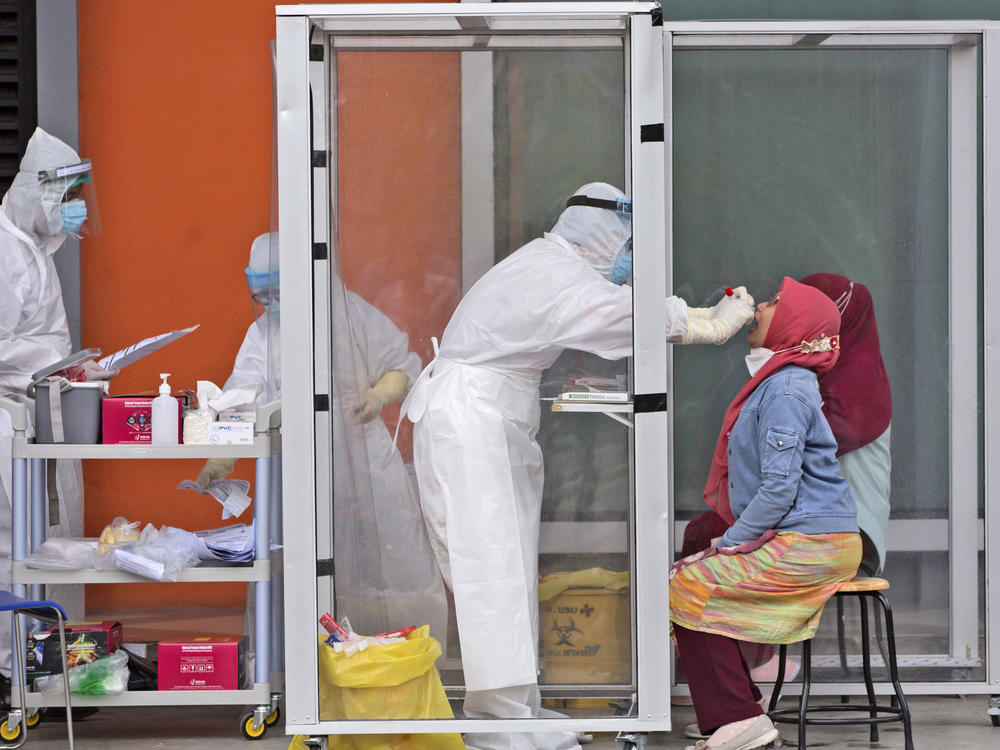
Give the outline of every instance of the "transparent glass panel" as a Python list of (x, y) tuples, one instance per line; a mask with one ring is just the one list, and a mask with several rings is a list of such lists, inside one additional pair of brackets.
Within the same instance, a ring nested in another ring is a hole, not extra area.
[[(625, 74), (621, 39), (600, 49), (534, 49), (501, 51), (333, 50), (329, 67), (331, 276), (332, 508), (334, 575), (328, 578), (333, 612), (363, 634), (427, 623), (443, 650), (435, 665), (452, 697), (462, 697), (466, 685), (481, 696), (468, 715), (503, 716), (497, 701), (498, 674), (531, 666), (511, 700), (530, 703), (536, 669), (546, 697), (562, 709), (612, 715), (607, 699), (633, 693), (629, 528), (631, 431), (601, 413), (554, 413), (551, 406), (564, 390), (592, 387), (627, 392), (631, 329), (623, 331), (620, 350), (589, 353), (600, 347), (548, 333), (564, 323), (536, 312), (562, 300), (561, 278), (548, 276), (544, 263), (521, 284), (494, 265), (552, 228), (569, 198), (583, 183), (608, 182), (626, 191)], [(440, 358), (406, 405), (419, 424), (402, 419), (394, 448), (400, 402), (438, 351), (432, 337), (440, 341)], [(347, 718), (343, 709), (322, 704), (321, 719)], [(385, 374), (402, 372), (402, 389), (392, 390)], [(561, 699), (601, 696), (582, 708)], [(373, 390), (385, 401), (363, 412)], [(446, 399), (441, 392), (435, 381), (455, 386)]]
[[(892, 389), (891, 458), (891, 515), (885, 576), (891, 579), (898, 648), (906, 656), (938, 655), (939, 659), (902, 659), (906, 679), (961, 679), (983, 674), (979, 659), (954, 660), (949, 639), (953, 616), (977, 616), (949, 611), (950, 558), (948, 550), (951, 427), (949, 405), (949, 52), (944, 49), (777, 50), (693, 49), (675, 51), (673, 101), (674, 279), (676, 292), (693, 304), (703, 303), (691, 291), (745, 283), (759, 302), (774, 293), (783, 276), (798, 278), (817, 272), (838, 273), (867, 286), (873, 296), (883, 357)], [(679, 522), (705, 510), (701, 495), (724, 410), (746, 378), (746, 342), (738, 338), (721, 347), (674, 348), (676, 505)], [(838, 663), (834, 615), (824, 616), (818, 647), (832, 667)], [(961, 442), (976, 460), (975, 440)], [(842, 678), (835, 669), (820, 672), (821, 678)], [(847, 646), (851, 654), (859, 650), (856, 636)], [(982, 369), (982, 356), (967, 367)]]

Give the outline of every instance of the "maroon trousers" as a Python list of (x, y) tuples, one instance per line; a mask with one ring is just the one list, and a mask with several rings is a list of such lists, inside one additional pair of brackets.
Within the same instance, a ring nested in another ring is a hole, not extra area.
[(720, 635), (689, 630), (674, 623), (673, 628), (678, 653), (686, 675), (695, 710), (699, 728), (703, 734), (710, 734), (720, 726), (764, 714), (758, 702), (763, 696), (749, 676), (749, 669), (736, 640)]

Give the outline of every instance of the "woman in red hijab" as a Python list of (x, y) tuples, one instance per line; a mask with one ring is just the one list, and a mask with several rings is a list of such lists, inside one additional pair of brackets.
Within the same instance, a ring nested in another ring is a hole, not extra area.
[(737, 643), (791, 643), (813, 637), (825, 602), (855, 574), (861, 555), (854, 501), (845, 479), (838, 475), (837, 442), (823, 413), (817, 379), (832, 369), (839, 356), (840, 315), (834, 303), (819, 290), (785, 277), (778, 295), (757, 307), (755, 328), (748, 334), (750, 377), (726, 411), (705, 490), (705, 501), (730, 525), (714, 547), (683, 559), (671, 570), (670, 615), (678, 651), (688, 680), (701, 734), (710, 735), (711, 748), (748, 750), (769, 744), (778, 734), (757, 702), (761, 698)]
[[(817, 288), (834, 302), (841, 314), (840, 341), (841, 354), (833, 367), (818, 377), (824, 413), (838, 442), (837, 456), (857, 505), (858, 521), (863, 545), (860, 574), (878, 575), (884, 567), (890, 508), (890, 425), (892, 410), (891, 392), (881, 352), (872, 296), (865, 285), (836, 274), (818, 273), (803, 277), (801, 283)], [(711, 540), (725, 533), (730, 524), (712, 510), (693, 518), (685, 528), (681, 556), (688, 556), (711, 545)], [(743, 643), (743, 651), (755, 679), (770, 682), (777, 677), (777, 657), (770, 646), (755, 648)], [(794, 679), (799, 664), (790, 659), (788, 679)]]

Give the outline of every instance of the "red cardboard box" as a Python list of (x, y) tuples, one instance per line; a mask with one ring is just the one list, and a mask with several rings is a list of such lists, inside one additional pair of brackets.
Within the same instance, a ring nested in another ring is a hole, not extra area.
[[(67, 663), (69, 668), (94, 661), (115, 651), (123, 641), (122, 624), (112, 621), (100, 622), (65, 622), (67, 657)], [(62, 673), (62, 665), (59, 653), (60, 644), (57, 625), (46, 630), (42, 629), (29, 634), (27, 638), (27, 673), (29, 679)]]
[(243, 688), (245, 683), (247, 642), (245, 637), (203, 637), (189, 640), (179, 640), (161, 641), (158, 645), (158, 690), (234, 690)]
[[(151, 417), (153, 396), (122, 396), (120, 397), (105, 397), (102, 401), (102, 443), (107, 444), (151, 444)], [(182, 425), (183, 415), (181, 401), (178, 399), (178, 431), (179, 441), (182, 434)]]

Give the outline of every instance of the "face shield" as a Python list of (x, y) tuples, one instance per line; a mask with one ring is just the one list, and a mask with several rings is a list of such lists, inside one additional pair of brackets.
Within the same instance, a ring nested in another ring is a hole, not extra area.
[[(566, 202), (567, 209), (574, 206), (595, 208), (613, 212), (622, 226), (615, 231), (598, 232), (595, 227), (591, 227), (590, 234), (601, 234), (606, 238), (597, 244), (604, 246), (603, 253), (608, 253), (601, 262), (591, 261), (595, 268), (616, 285), (621, 285), (630, 281), (632, 274), (632, 240), (631, 235), (632, 201), (624, 197), (600, 198), (579, 194), (570, 197)], [(612, 247), (607, 247), (607, 239), (615, 243)], [(591, 245), (597, 237), (591, 237)]]
[(265, 312), (277, 319), (280, 315), (280, 291), (278, 281), (278, 273), (277, 269), (270, 272), (266, 271), (254, 271), (248, 267), (245, 271), (255, 318), (259, 319)]
[(587, 206), (611, 210), (618, 214), (631, 220), (632, 212), (632, 201), (628, 199), (617, 199), (613, 200), (609, 199), (594, 198), (584, 195), (575, 195), (566, 200), (566, 207), (577, 206)]
[(100, 221), (91, 165), (88, 159), (74, 164), (39, 171), (38, 176), (40, 185), (42, 206), (48, 223), (49, 230), (54, 234), (63, 234), (79, 238), (93, 236), (100, 232)]

